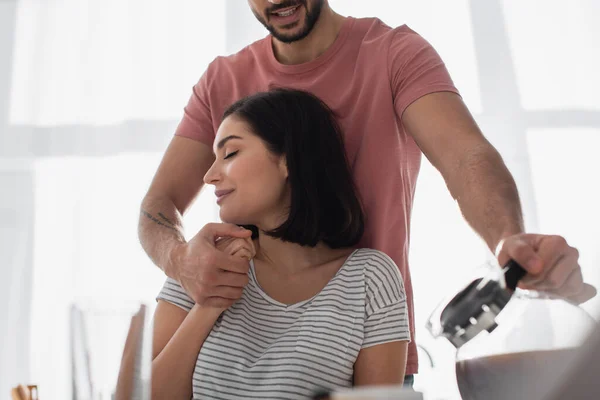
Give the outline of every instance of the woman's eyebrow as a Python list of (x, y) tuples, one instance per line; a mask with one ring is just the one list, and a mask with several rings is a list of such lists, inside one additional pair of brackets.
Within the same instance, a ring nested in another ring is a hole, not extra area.
[(235, 135), (231, 135), (229, 136), (228, 136), (219, 141), (217, 145), (217, 149), (222, 149), (226, 142), (232, 139), (243, 139), (240, 137)]

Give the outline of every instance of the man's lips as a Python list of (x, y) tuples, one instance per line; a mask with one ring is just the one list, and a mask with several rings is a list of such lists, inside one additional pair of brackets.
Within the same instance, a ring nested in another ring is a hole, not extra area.
[(269, 13), (270, 19), (278, 21), (294, 20), (297, 16), (299, 10), (302, 4), (298, 4), (296, 5), (284, 8), (278, 9)]
[(296, 8), (300, 7), (301, 4), (296, 4), (296, 5), (280, 9), (274, 10), (270, 12), (271, 14), (284, 13), (285, 13)]

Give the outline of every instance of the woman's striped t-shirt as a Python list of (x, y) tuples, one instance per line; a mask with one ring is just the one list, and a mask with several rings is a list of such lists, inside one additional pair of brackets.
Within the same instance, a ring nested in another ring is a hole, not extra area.
[[(361, 349), (389, 342), (410, 340), (404, 284), (396, 265), (388, 256), (378, 250), (360, 249), (353, 252), (336, 274), (318, 294), (307, 300), (291, 305), (282, 304), (269, 297), (258, 284), (252, 262), (249, 274), (249, 282), (240, 299), (220, 316), (199, 352), (192, 381), (194, 399), (307, 399), (320, 390), (352, 386), (353, 366)], [(189, 311), (193, 306), (193, 301), (176, 281), (168, 278), (158, 298)]]

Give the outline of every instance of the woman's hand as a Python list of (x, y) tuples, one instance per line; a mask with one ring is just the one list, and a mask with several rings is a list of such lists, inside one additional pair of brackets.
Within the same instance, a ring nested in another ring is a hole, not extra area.
[(255, 245), (250, 237), (245, 238), (229, 237), (223, 237), (217, 239), (215, 243), (216, 248), (221, 251), (229, 255), (238, 256), (245, 259), (249, 261), (256, 255)]

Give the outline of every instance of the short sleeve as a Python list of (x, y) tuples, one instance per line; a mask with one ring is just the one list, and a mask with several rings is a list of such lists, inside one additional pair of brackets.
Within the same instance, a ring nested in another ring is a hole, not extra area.
[(398, 268), (391, 258), (381, 252), (373, 250), (365, 272), (366, 296), (364, 334), (362, 349), (380, 344), (397, 341), (411, 341), (406, 296), (402, 278)]
[(157, 301), (162, 300), (177, 306), (188, 312), (192, 309), (195, 303), (193, 299), (189, 297), (179, 283), (171, 278), (167, 278), (167, 279), (156, 299)]
[(212, 120), (210, 104), (209, 82), (211, 73), (210, 65), (192, 89), (192, 93), (187, 104), (184, 109), (184, 114), (177, 128), (175, 135), (184, 137), (199, 141), (211, 147), (213, 143), (215, 134)]
[(421, 36), (407, 27), (396, 28), (389, 48), (388, 61), (390, 76), (394, 98), (394, 104), (397, 115), (401, 118), (406, 108), (412, 103), (421, 97), (436, 92), (448, 91), (459, 94), (442, 59), (432, 45)]

